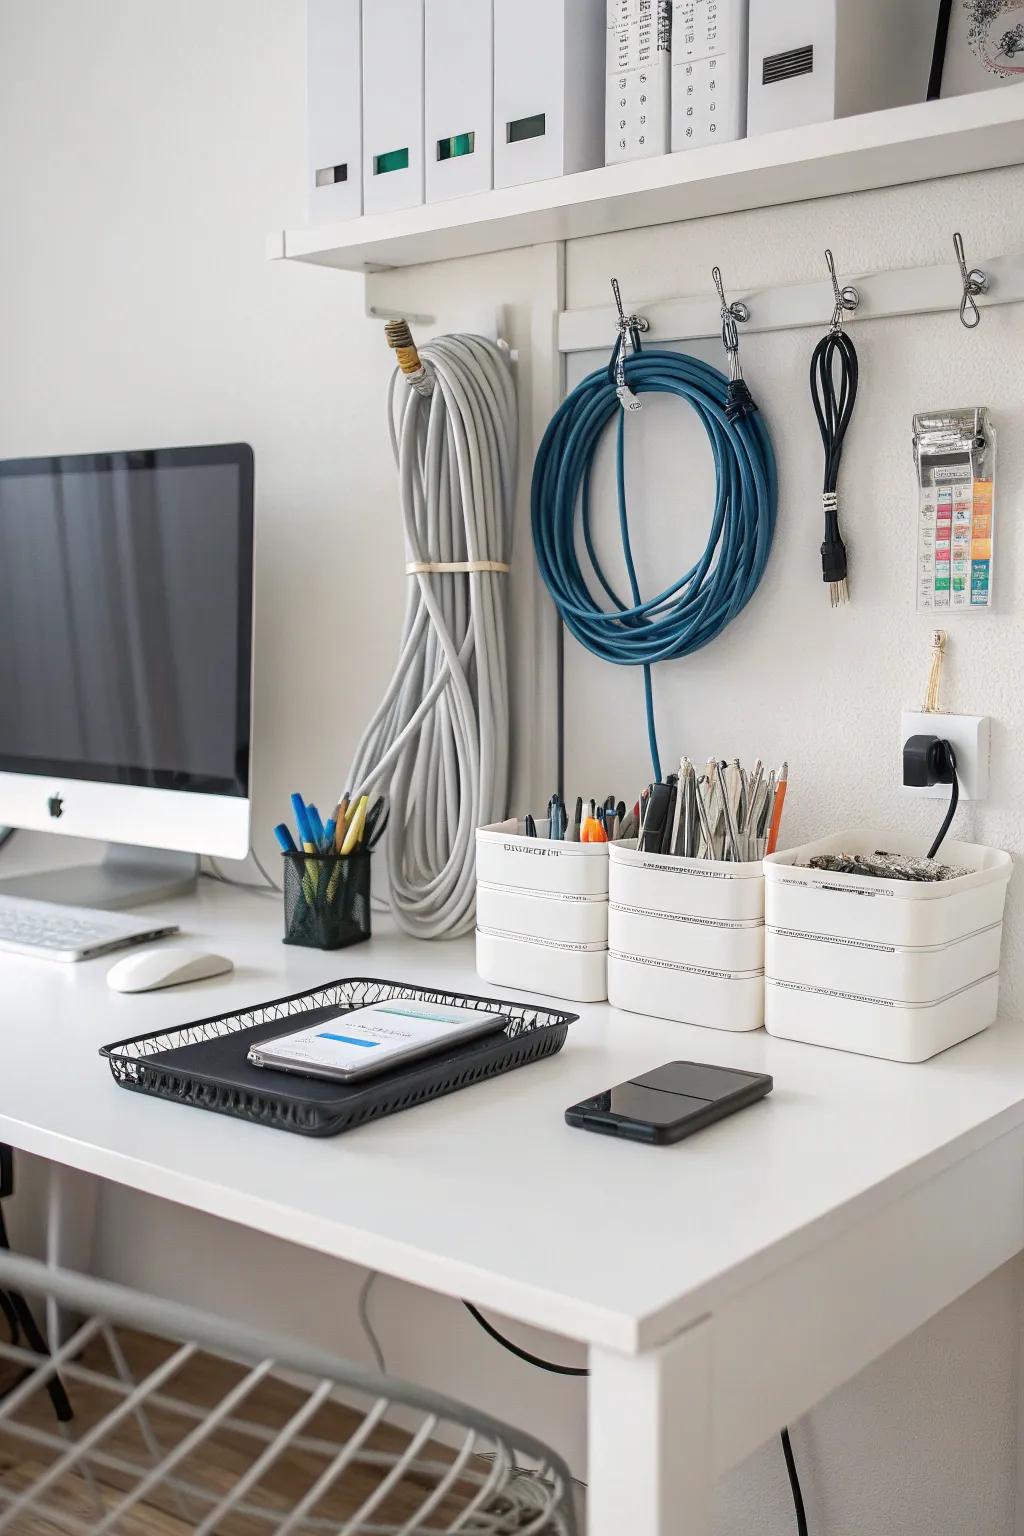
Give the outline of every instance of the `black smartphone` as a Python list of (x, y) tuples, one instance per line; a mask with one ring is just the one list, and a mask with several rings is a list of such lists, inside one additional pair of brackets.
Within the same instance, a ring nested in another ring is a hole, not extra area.
[(773, 1088), (772, 1076), (686, 1061), (673, 1061), (568, 1108), (564, 1114), (568, 1125), (598, 1133), (656, 1144), (674, 1143), (766, 1096)]

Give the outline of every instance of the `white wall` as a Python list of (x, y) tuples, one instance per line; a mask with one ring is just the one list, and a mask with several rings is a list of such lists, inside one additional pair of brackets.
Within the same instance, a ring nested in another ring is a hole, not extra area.
[[(263, 261), (265, 233), (302, 220), (303, 6), (298, 0), (0, 0), (0, 456), (247, 437), (258, 461), (256, 827), (260, 850), (290, 788), (326, 794), (343, 770), (359, 727), (390, 670), (403, 596), (402, 555), (382, 413), (389, 362), (377, 325), (364, 320), (359, 278)], [(1022, 769), (1011, 750), (1024, 722), (1014, 676), (1021, 632), (1011, 604), (1021, 563), (1015, 532), (1021, 462), (1021, 315), (1002, 309), (969, 337), (951, 316), (860, 326), (864, 389), (846, 466), (861, 488), (848, 497), (854, 607), (837, 616), (824, 609), (817, 568), (819, 460), (806, 394), (807, 335), (751, 339), (743, 355), (780, 447), (784, 485), (778, 548), (757, 601), (716, 648), (659, 676), (657, 690), (666, 743), (753, 753), (789, 754), (795, 773), (789, 825), (795, 836), (872, 815), (876, 797), (887, 821), (903, 811), (895, 789), (897, 711), (924, 688), (928, 620), (912, 611), (911, 410), (985, 399), (1001, 425), (1000, 609), (955, 626), (947, 698), (996, 718), (993, 799), (976, 816), (977, 835), (1022, 849)], [(1013, 1530), (1019, 1265), (1002, 1271), (817, 1410), (794, 1432), (816, 1534), (933, 1536), (936, 1530), (1007, 1536)], [(1012, 172), (578, 243), (568, 248), (568, 304), (604, 303), (611, 271), (632, 301), (704, 289), (715, 260), (732, 286), (816, 278), (828, 243), (845, 271), (947, 259), (952, 228), (963, 227), (972, 260), (1016, 243), (1024, 176)], [(186, 1294), (236, 1280), (248, 1311), (316, 1330), (333, 1347), (362, 1352), (352, 1310), (356, 1273), (122, 1192), (104, 1200), (98, 1261), (105, 1270)], [(579, 1384), (535, 1376), (479, 1340), (457, 1306), (383, 1281), (374, 1304), (390, 1364), (510, 1413), (580, 1457), (583, 1395)], [(625, 790), (646, 778), (637, 678), (624, 672), (601, 681), (614, 700), (616, 730), (593, 705), (596, 672), (569, 648), (571, 770)], [(445, 323), (458, 324), (457, 287), (475, 315), (515, 289), (519, 346), (542, 345), (554, 279), (536, 289), (536, 314), (521, 311), (531, 271), (528, 258), (489, 258), (436, 280), (446, 293)], [(786, 1536), (793, 1523), (775, 1442), (722, 1485), (720, 1532)], [(1007, 952), (1008, 996), (1024, 984), (1016, 901)], [(637, 513), (668, 523), (673, 501)], [(542, 1346), (569, 1360), (573, 1349), (555, 1339)], [(520, 522), (520, 558), (528, 564), (528, 524)], [(310, 635), (319, 649), (320, 669), (308, 665)], [(934, 803), (913, 816), (930, 825)]]

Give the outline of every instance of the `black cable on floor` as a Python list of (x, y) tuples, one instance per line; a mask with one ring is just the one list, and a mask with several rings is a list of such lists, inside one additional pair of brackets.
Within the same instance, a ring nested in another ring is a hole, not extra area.
[(788, 1427), (781, 1430), (781, 1441), (795, 1509), (798, 1536), (808, 1536), (808, 1527), (799, 1477), (793, 1452)]
[(570, 1377), (586, 1377), (590, 1374), (587, 1368), (566, 1366), (547, 1361), (522, 1348), (506, 1338), (485, 1318), (473, 1304), (464, 1300), (463, 1304), (479, 1325), (493, 1340), (525, 1363), (550, 1373)]

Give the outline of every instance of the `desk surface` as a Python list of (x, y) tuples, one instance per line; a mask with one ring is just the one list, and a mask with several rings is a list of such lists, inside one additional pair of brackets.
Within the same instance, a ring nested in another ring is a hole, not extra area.
[[(132, 1094), (116, 1087), (97, 1050), (104, 1042), (271, 999), (345, 975), (370, 975), (480, 992), (470, 940), (426, 945), (385, 933), (357, 949), (327, 954), (282, 946), (279, 902), (202, 881), (197, 896), (157, 908), (180, 923), (185, 936), (235, 959), (235, 974), (159, 993), (122, 997), (105, 986), (110, 959), (67, 965), (0, 954), (0, 1138), (24, 1150), (497, 1310), (574, 1338), (630, 1352), (663, 1341), (706, 1309), (1024, 1120), (1024, 1031), (1010, 1019), (925, 1065), (904, 1066), (751, 1035), (721, 1034), (584, 1004), (560, 1056), (331, 1140), (311, 1140)], [(674, 1147), (656, 1148), (599, 1138), (567, 1127), (561, 1113), (570, 1103), (674, 1057), (771, 1072), (777, 1086), (768, 1100)]]

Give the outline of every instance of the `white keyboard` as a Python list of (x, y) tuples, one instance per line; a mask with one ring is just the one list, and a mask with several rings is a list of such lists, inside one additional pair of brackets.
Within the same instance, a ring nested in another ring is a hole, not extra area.
[(77, 961), (134, 944), (162, 937), (178, 931), (177, 924), (161, 923), (117, 912), (59, 905), (38, 900), (0, 895), (0, 950), (61, 961)]

